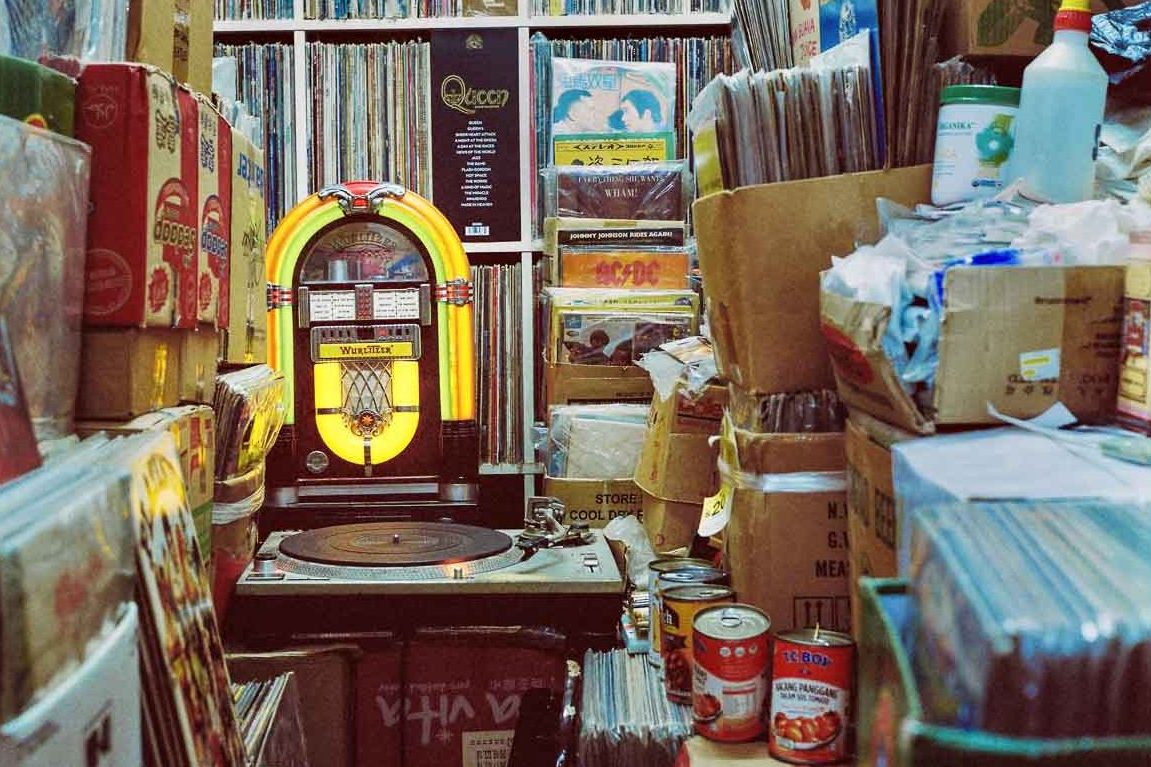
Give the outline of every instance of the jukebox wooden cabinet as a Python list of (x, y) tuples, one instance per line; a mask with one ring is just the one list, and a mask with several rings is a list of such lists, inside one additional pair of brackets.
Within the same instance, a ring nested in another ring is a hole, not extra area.
[(472, 287), (468, 259), (450, 223), (425, 199), (397, 185), (356, 182), (327, 188), (303, 201), (285, 217), (268, 242), (269, 321), (268, 326), (269, 362), (286, 375), (285, 426), (268, 460), (268, 498), (262, 528), (313, 527), (358, 520), (431, 517), (463, 518), (476, 508), (478, 449), (475, 415), (475, 365)]

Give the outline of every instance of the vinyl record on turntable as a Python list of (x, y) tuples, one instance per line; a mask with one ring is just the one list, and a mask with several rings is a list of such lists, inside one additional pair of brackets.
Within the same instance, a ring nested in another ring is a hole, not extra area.
[(502, 554), (512, 548), (513, 542), (510, 536), (497, 530), (447, 523), (382, 522), (334, 526), (302, 532), (284, 539), (280, 546), (280, 553), (296, 559), (324, 564), (387, 567), (407, 567), (459, 564)]

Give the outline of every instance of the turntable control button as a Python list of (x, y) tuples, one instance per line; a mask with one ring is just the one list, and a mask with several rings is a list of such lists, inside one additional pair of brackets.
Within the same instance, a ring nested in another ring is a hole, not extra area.
[(275, 552), (259, 551), (254, 558), (254, 573), (261, 576), (271, 576), (277, 573), (275, 565), (276, 557)]
[(584, 554), (582, 558), (583, 566), (590, 572), (595, 573), (599, 568), (598, 554), (590, 553), (592, 554)]

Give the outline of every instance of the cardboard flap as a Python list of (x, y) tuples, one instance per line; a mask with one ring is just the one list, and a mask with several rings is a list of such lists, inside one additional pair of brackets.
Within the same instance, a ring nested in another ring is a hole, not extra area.
[(882, 340), (890, 318), (891, 308), (883, 305), (857, 301), (831, 292), (821, 291), (821, 329), (831, 361), (840, 397), (846, 405), (872, 414), (882, 420), (914, 432), (929, 434), (935, 432), (932, 422), (923, 416), (903, 387), (882, 346)]
[(735, 384), (755, 394), (831, 387), (833, 378), (819, 333), (819, 273), (830, 265), (831, 256), (848, 254), (860, 243), (875, 242), (879, 233), (875, 204), (876, 197), (887, 197), (904, 205), (929, 199), (931, 166), (918, 167), (755, 186), (711, 194), (695, 202), (693, 209), (700, 265), (709, 302), (709, 317), (720, 371)]

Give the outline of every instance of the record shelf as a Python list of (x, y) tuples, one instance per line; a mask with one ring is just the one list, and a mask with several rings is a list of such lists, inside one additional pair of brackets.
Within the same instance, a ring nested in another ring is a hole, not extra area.
[[(534, 216), (531, 182), (535, 161), (532, 142), (530, 36), (538, 31), (570, 37), (586, 30), (592, 36), (645, 34), (684, 37), (701, 34), (725, 34), (730, 28), (729, 13), (549, 15), (530, 15), (531, 0), (518, 0), (518, 15), (364, 19), (305, 19), (304, 0), (295, 0), (293, 19), (216, 20), (214, 37), (219, 44), (290, 43), (294, 53), (294, 83), (307, 83), (307, 44), (314, 42), (384, 42), (409, 39), (438, 30), (515, 29), (518, 59), (519, 191), (519, 237), (500, 242), (463, 242), (473, 263), (521, 263), (523, 413), (535, 413), (534, 365), (528, 364), (538, 353), (533, 324), (534, 299), (533, 268), (541, 243), (532, 237)], [(522, 476), (524, 496), (536, 493), (536, 476), (542, 474), (542, 467), (533, 460), (532, 418), (525, 418), (523, 438), (525, 462), (481, 465), (481, 475), (503, 477)], [(310, 188), (308, 132), (302, 128), (296, 131), (294, 151), (296, 197), (301, 200), (316, 190)], [(306, 89), (297, 86), (291, 95), (296, 126), (308, 126), (311, 119)]]

